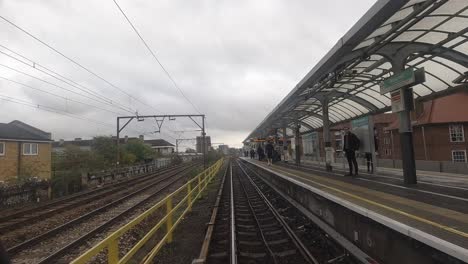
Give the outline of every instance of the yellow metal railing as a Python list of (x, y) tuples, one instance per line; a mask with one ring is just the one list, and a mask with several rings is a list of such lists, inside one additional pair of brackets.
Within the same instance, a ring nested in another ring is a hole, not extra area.
[[(184, 217), (186, 213), (190, 211), (193, 204), (207, 186), (217, 174), (223, 163), (222, 158), (211, 166), (190, 180), (185, 184), (170, 194), (146, 211), (116, 231), (89, 250), (70, 263), (75, 264), (81, 264), (86, 263), (102, 252), (107, 255), (107, 259), (109, 264), (120, 263), (127, 263), (148, 240), (153, 237), (160, 228), (165, 224), (166, 227), (162, 236), (159, 241), (140, 263), (152, 263), (153, 259), (165, 243), (171, 243), (173, 238), (172, 233), (176, 227)], [(118, 246), (120, 238), (128, 231), (149, 217), (165, 204), (166, 210), (165, 214), (161, 220), (120, 259)], [(173, 199), (186, 190), (186, 193), (184, 197), (180, 199), (178, 203), (174, 206)], [(185, 209), (178, 215), (175, 213), (180, 209)]]

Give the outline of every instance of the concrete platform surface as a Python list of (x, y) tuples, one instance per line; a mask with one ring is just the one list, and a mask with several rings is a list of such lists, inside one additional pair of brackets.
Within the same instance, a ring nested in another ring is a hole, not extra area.
[(326, 173), (317, 168), (309, 167), (296, 167), (280, 165), (267, 166), (265, 162), (243, 158), (245, 160), (268, 171), (295, 183), (306, 187), (313, 192), (370, 218), (392, 229), (466, 262), (468, 262), (468, 189), (460, 188), (451, 188), (457, 186), (446, 186), (442, 183), (434, 185), (422, 183), (415, 186), (407, 186), (398, 180), (373, 176), (369, 181), (369, 174), (359, 178), (344, 177), (342, 173)]

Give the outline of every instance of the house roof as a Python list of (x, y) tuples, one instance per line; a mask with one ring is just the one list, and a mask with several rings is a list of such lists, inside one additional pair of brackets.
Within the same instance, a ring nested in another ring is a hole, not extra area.
[(152, 140), (144, 140), (145, 143), (151, 145), (153, 147), (162, 147), (166, 146), (167, 147), (171, 146), (173, 147), (174, 145), (170, 143), (163, 139), (154, 139)]
[(17, 120), (15, 120), (9, 123), (0, 123), (0, 139), (17, 140), (45, 141), (51, 141), (51, 133), (45, 132), (39, 129)]
[[(430, 124), (461, 123), (468, 122), (468, 103), (468, 92), (464, 91), (421, 103), (422, 109), (418, 111), (418, 109), (412, 113), (412, 122), (413, 126), (417, 126)], [(389, 130), (398, 129), (399, 127), (398, 119), (397, 119), (385, 129)]]
[(72, 145), (84, 147), (92, 145), (94, 140), (92, 139), (84, 139), (86, 140), (80, 139), (82, 140), (78, 140), (60, 141), (55, 141), (51, 144), (54, 148), (58, 147), (62, 147), (68, 145)]

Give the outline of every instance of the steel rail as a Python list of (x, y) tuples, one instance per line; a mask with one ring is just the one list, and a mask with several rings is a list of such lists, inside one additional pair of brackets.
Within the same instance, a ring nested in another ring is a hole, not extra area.
[(237, 246), (236, 242), (236, 238), (235, 217), (235, 208), (234, 197), (233, 182), (232, 163), (229, 164), (230, 170), (230, 204), (231, 212), (230, 216), (231, 220), (230, 222), (231, 226), (230, 231), (231, 229), (230, 237), (230, 241), (231, 245), (230, 250), (231, 260), (230, 264), (237, 264), (237, 250), (236, 246)]
[(252, 185), (265, 202), (275, 217), (280, 223), (283, 227), (293, 242), (299, 250), (304, 258), (310, 263), (319, 264), (319, 262), (310, 252), (307, 248), (301, 241), (291, 228), (281, 216), (261, 190), (242, 166), (246, 165), (242, 164), (237, 160), (239, 167), (244, 173), (247, 178)]
[[(84, 242), (89, 238), (111, 225), (116, 221), (139, 206), (145, 203), (149, 200), (160, 194), (175, 183), (181, 179), (185, 177), (186, 173), (187, 173), (195, 166), (191, 166), (183, 170), (184, 174), (180, 175), (179, 177), (173, 178), (170, 182), (165, 184), (146, 198), (127, 209), (115, 216), (99, 226), (83, 235), (77, 239), (68, 244), (54, 252), (48, 256), (39, 261), (37, 264), (44, 264), (53, 263), (53, 259), (54, 260), (69, 253), (71, 249)], [(165, 180), (173, 176), (175, 175), (171, 175), (167, 177), (166, 176)]]
[(253, 218), (254, 219), (261, 238), (264, 245), (273, 263), (277, 264), (279, 263), (277, 258), (270, 246), (265, 236), (265, 234), (262, 228), (258, 218), (257, 214), (253, 208), (253, 206), (250, 200), (250, 198), (246, 189), (246, 187), (242, 180), (240, 175), (237, 175), (240, 185), (246, 198), (246, 201), (249, 206), (249, 209)]
[(174, 171), (176, 172), (171, 171), (170, 174), (162, 175), (156, 179), (153, 183), (146, 185), (142, 188), (138, 188), (137, 190), (130, 193), (124, 196), (105, 205), (95, 209), (81, 216), (59, 226), (23, 242), (7, 249), (7, 252), (11, 255), (15, 255), (20, 251), (39, 243), (39, 242), (49, 238), (65, 229), (69, 228), (69, 227), (79, 223), (97, 214), (134, 196), (150, 188), (155, 186), (180, 172), (184, 171), (193, 167), (195, 165), (190, 165), (187, 169), (187, 167)]
[[(0, 222), (4, 222), (13, 219), (17, 219), (23, 217), (28, 214), (32, 214), (41, 210), (43, 212), (31, 218), (42, 217), (59, 212), (63, 211), (79, 203), (84, 203), (95, 198), (109, 193), (116, 190), (112, 188), (117, 188), (126, 184), (130, 182), (134, 183), (136, 179), (139, 182), (152, 176), (155, 174), (165, 173), (179, 167), (175, 166), (171, 166), (171, 167), (159, 169), (152, 172), (147, 172), (137, 178), (133, 178), (107, 185), (101, 188), (97, 188), (89, 191), (80, 192), (75, 195), (66, 196), (62, 199), (56, 199), (51, 202), (47, 203), (37, 206), (14, 212), (14, 213), (6, 215), (0, 217)], [(56, 209), (50, 210), (45, 210), (58, 205), (63, 205), (64, 202), (75, 201), (77, 201), (67, 205)], [(5, 226), (0, 226), (0, 232), (4, 230), (9, 230), (14, 225), (9, 225)], [(84, 197), (85, 197), (85, 200), (75, 200)], [(21, 224), (27, 223), (25, 221), (21, 221)], [(95, 196), (88, 196), (93, 195)]]

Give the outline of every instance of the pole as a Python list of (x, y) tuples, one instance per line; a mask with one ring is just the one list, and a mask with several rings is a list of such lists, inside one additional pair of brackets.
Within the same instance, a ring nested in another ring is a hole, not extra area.
[(332, 155), (331, 149), (330, 130), (329, 116), (328, 105), (328, 98), (323, 98), (322, 102), (321, 100), (322, 106), (323, 136), (325, 151), (326, 172), (327, 171), (332, 171), (332, 159), (331, 155)]
[(403, 101), (405, 105), (405, 110), (399, 113), (400, 125), (399, 134), (400, 132), (400, 141), (402, 156), (403, 171), (404, 181), (405, 184), (417, 184), (416, 171), (412, 129), (410, 116), (410, 112), (412, 109), (411, 103), (413, 99), (413, 95), (412, 88), (401, 88), (400, 91)]
[(203, 161), (203, 168), (206, 169), (206, 141), (205, 124), (205, 115), (202, 115), (202, 143)]
[(116, 135), (117, 143), (116, 147), (117, 145), (117, 149), (116, 152), (117, 150), (116, 163), (116, 167), (120, 166), (119, 165), (120, 159), (120, 142), (119, 138), (120, 128), (120, 119), (121, 118), (117, 117), (117, 126)]
[(296, 145), (295, 150), (295, 161), (296, 165), (300, 166), (301, 156), (301, 148), (300, 150), (302, 143), (301, 145), (300, 130), (300, 125), (297, 121), (295, 129), (295, 141)]
[(421, 126), (423, 140), (424, 152), (425, 156), (425, 160), (428, 160), (428, 157), (427, 148), (425, 134), (425, 127), (423, 126)]

